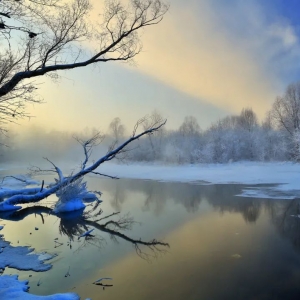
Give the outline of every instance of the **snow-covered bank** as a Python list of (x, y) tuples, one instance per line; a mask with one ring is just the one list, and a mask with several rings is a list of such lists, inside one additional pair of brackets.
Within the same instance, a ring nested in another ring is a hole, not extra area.
[(208, 164), (186, 165), (175, 165), (164, 166), (156, 164), (117, 164), (109, 163), (101, 166), (101, 172), (122, 178), (144, 179), (164, 181), (195, 182), (211, 184), (245, 184), (249, 185), (264, 184), (275, 184), (278, 186), (271, 188), (263, 188), (247, 189), (241, 196), (277, 198), (284, 198), (288, 199), (300, 196), (300, 164), (290, 163), (291, 162), (275, 163), (245, 162), (237, 162), (239, 163), (221, 164)]
[[(104, 173), (117, 176), (121, 178), (142, 179), (165, 181), (193, 182), (198, 181), (204, 181), (213, 184), (226, 184), (230, 183), (247, 184), (282, 184), (282, 189), (290, 190), (299, 188), (298, 183), (300, 179), (300, 164), (289, 162), (272, 162), (268, 163), (260, 162), (237, 162), (225, 164), (204, 164), (182, 165), (165, 165), (158, 163), (129, 163), (119, 164), (112, 162), (103, 163), (98, 170)], [(20, 172), (24, 171), (25, 174), (28, 170), (28, 165), (2, 164), (0, 170), (7, 171), (16, 169)], [(60, 165), (65, 174), (68, 175), (68, 172), (74, 172), (74, 164), (65, 162), (64, 164)], [(16, 188), (19, 184), (12, 178), (6, 178), (3, 184), (7, 187), (12, 187)], [(37, 182), (24, 176), (28, 183), (33, 184)], [(25, 183), (19, 182), (20, 187)]]
[(295, 184), (300, 182), (300, 164), (286, 162), (282, 163), (271, 163), (249, 162), (237, 162), (239, 163), (221, 164), (208, 164), (186, 165), (133, 164), (116, 164), (110, 163), (101, 165), (101, 171), (109, 174), (118, 176), (122, 178), (145, 179), (164, 181), (177, 181), (182, 182), (205, 181), (214, 184), (226, 184), (230, 183), (249, 184), (288, 184), (289, 188), (300, 186)]
[[(191, 182), (201, 184), (231, 184), (262, 185), (271, 184), (277, 186), (269, 187), (262, 187), (262, 186), (247, 188), (238, 196), (248, 197), (290, 199), (300, 196), (300, 164), (289, 162), (272, 162), (268, 163), (258, 162), (239, 162), (224, 164), (204, 164), (182, 165), (165, 165), (158, 163), (137, 163), (119, 164), (112, 162), (103, 163), (97, 171), (106, 174), (122, 178), (151, 180), (175, 182)], [(17, 188), (16, 183), (22, 186), (22, 182), (17, 182), (12, 178), (6, 178), (1, 191), (5, 191), (4, 187)], [(72, 163), (64, 161), (62, 169), (65, 175), (67, 175), (74, 171)], [(2, 165), (2, 170), (13, 170), (17, 168), (15, 164)], [(18, 165), (18, 171), (25, 173), (27, 167)], [(35, 183), (32, 179), (26, 178), (27, 182)]]

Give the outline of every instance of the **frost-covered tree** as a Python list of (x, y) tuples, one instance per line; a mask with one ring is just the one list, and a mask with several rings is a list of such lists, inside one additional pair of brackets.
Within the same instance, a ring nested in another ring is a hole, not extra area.
[(238, 124), (244, 129), (249, 131), (250, 132), (254, 130), (258, 125), (257, 117), (254, 111), (250, 108), (243, 108), (238, 118)]
[(196, 118), (193, 116), (186, 116), (184, 119), (183, 123), (180, 125), (179, 130), (180, 133), (185, 136), (195, 136), (200, 134), (200, 127), (198, 123)]
[(283, 96), (277, 97), (273, 105), (270, 113), (274, 123), (277, 127), (277, 128), (285, 130), (291, 137), (296, 129), (298, 131), (300, 124), (300, 82), (290, 84), (287, 88)]
[[(157, 161), (162, 159), (162, 153), (165, 142), (166, 136), (165, 130), (161, 127), (160, 129), (147, 136), (132, 144), (132, 151), (130, 151), (126, 157), (126, 159), (136, 161)], [(160, 123), (163, 119), (162, 115), (156, 110), (153, 110), (148, 116), (146, 120), (143, 125), (143, 129), (146, 130), (150, 127), (152, 122), (157, 124)]]
[(176, 156), (177, 162), (180, 163), (193, 163), (197, 162), (198, 158), (198, 150), (200, 146), (201, 134), (201, 130), (197, 120), (194, 116), (186, 116), (183, 122), (180, 126), (177, 133), (173, 132), (172, 137), (173, 152)]
[[(150, 151), (149, 156), (153, 156), (153, 160), (159, 160), (161, 157), (162, 146), (163, 140), (165, 137), (165, 131), (163, 127), (151, 134), (147, 136), (147, 137), (150, 147), (148, 148)], [(150, 115), (148, 120), (150, 120), (155, 123), (160, 123), (162, 119), (163, 121), (163, 117), (161, 114), (158, 110), (154, 110)], [(149, 122), (144, 124), (144, 130), (147, 130), (151, 124)]]
[[(56, 212), (68, 211), (80, 209), (84, 207), (83, 199), (97, 199), (97, 192), (89, 193), (86, 188), (86, 183), (81, 180), (86, 174), (93, 174), (115, 178), (116, 177), (101, 173), (97, 170), (102, 164), (115, 158), (119, 155), (127, 151), (127, 146), (131, 143), (141, 138), (158, 130), (165, 125), (166, 121), (162, 121), (151, 123), (148, 122), (148, 129), (138, 132), (139, 129), (147, 119), (143, 118), (138, 121), (135, 126), (132, 135), (122, 143), (111, 147), (105, 155), (91, 162), (90, 159), (94, 148), (103, 140), (103, 136), (98, 131), (94, 136), (87, 140), (82, 140), (78, 138), (76, 139), (82, 147), (84, 155), (82, 163), (77, 171), (65, 176), (62, 170), (50, 160), (46, 158), (52, 169), (44, 170), (37, 167), (32, 168), (32, 173), (39, 174), (49, 173), (50, 172), (56, 174), (57, 178), (47, 186), (42, 182), (40, 187), (16, 189), (11, 189), (1, 188), (0, 193), (0, 211), (17, 210), (21, 208), (17, 204), (38, 202), (53, 194), (57, 195), (59, 199), (55, 207)], [(20, 178), (20, 181), (27, 183), (24, 179)]]
[(271, 117), (274, 124), (277, 128), (285, 133), (285, 137), (286, 141), (289, 145), (291, 159), (297, 159), (299, 148), (298, 142), (294, 142), (297, 140), (297, 133), (300, 129), (300, 82), (290, 84), (287, 88), (283, 96), (277, 97), (274, 103), (270, 112)]
[(121, 119), (119, 117), (115, 117), (111, 122), (109, 126), (109, 130), (113, 137), (115, 141), (119, 141), (119, 140), (124, 138), (125, 128), (125, 126), (121, 123)]
[[(286, 145), (280, 132), (275, 130), (271, 127), (263, 127), (258, 124), (257, 118), (255, 112), (251, 109), (243, 109), (239, 115), (228, 116), (213, 123), (209, 129), (204, 131), (197, 146), (193, 146), (190, 152), (195, 154), (195, 162), (214, 163), (226, 163), (231, 161), (250, 160), (254, 160), (259, 161), (285, 159), (286, 157)], [(180, 147), (182, 151), (186, 145)]]
[(299, 161), (300, 161), (300, 129), (296, 129), (298, 130), (295, 130), (292, 137), (293, 149), (293, 153), (294, 157), (293, 155), (294, 160)]
[[(190, 116), (185, 118), (183, 124), (176, 130), (169, 131), (165, 130), (163, 140), (159, 147), (160, 153), (156, 156), (151, 155), (151, 145), (148, 140), (143, 140), (141, 146), (131, 152), (129, 159), (139, 161), (153, 161), (158, 160), (163, 162), (181, 164), (208, 163), (225, 163), (244, 160), (261, 161), (287, 160), (287, 151), (288, 147), (282, 131), (272, 127), (270, 115), (260, 126), (254, 111), (249, 109), (243, 109), (239, 115), (231, 115), (219, 120), (211, 125), (207, 130), (201, 131), (199, 126), (195, 118)], [(154, 133), (151, 137), (152, 143), (158, 142)]]

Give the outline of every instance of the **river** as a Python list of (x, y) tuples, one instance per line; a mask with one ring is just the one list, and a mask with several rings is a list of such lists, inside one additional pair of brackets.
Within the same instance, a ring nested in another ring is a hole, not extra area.
[[(300, 212), (300, 203), (297, 199), (291, 200), (258, 199), (237, 197), (246, 186), (229, 184), (219, 185), (208, 185), (197, 183), (179, 183), (124, 179), (116, 180), (88, 177), (89, 189), (103, 191), (101, 204), (89, 203), (83, 216), (79, 213), (56, 216), (51, 213), (51, 207), (55, 200), (53, 196), (38, 204), (26, 206), (21, 210), (12, 214), (0, 216), (5, 226), (2, 232), (7, 240), (14, 245), (29, 245), (39, 252), (44, 251), (58, 255), (50, 261), (54, 268), (46, 272), (19, 271), (6, 268), (4, 274), (19, 274), (19, 279), (29, 279), (30, 293), (42, 295), (71, 291), (77, 293), (84, 299), (88, 297), (94, 299), (187, 299), (296, 299), (300, 294), (300, 218), (296, 217)], [(81, 234), (94, 228), (90, 236), (78, 238)], [(93, 283), (100, 278), (113, 278), (100, 280), (97, 285)]]

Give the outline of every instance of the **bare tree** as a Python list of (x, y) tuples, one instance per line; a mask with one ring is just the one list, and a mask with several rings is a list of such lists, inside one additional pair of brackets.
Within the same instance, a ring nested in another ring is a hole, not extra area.
[[(106, 0), (104, 10), (97, 21), (92, 23), (90, 15), (93, 9), (90, 0), (59, 1), (55, 0), (0, 0), (0, 123), (13, 122), (17, 119), (26, 116), (25, 105), (29, 102), (35, 102), (39, 103), (43, 100), (36, 96), (37, 83), (32, 79), (45, 75), (56, 79), (58, 75), (57, 71), (74, 69), (104, 62), (115, 61), (130, 62), (141, 51), (142, 47), (140, 36), (142, 29), (148, 26), (158, 24), (163, 18), (169, 7), (162, 0), (129, 0), (129, 4), (123, 4), (123, 1), (113, 0)], [(84, 47), (88, 44), (92, 50), (84, 52)]]
[(109, 126), (109, 129), (113, 137), (117, 143), (120, 139), (124, 138), (125, 128), (123, 124), (121, 123), (121, 119), (118, 117), (117, 117), (113, 119)]
[(289, 85), (286, 90), (284, 95), (276, 99), (272, 107), (270, 114), (272, 120), (275, 126), (279, 129), (286, 133), (286, 139), (289, 145), (290, 152), (291, 158), (298, 161), (300, 156), (300, 142), (299, 138), (300, 124), (300, 82), (296, 82)]
[[(150, 148), (149, 149), (152, 153), (151, 157), (152, 156), (154, 160), (158, 158), (161, 151), (161, 144), (164, 133), (164, 132), (163, 128), (161, 128), (151, 135), (148, 135), (148, 139), (150, 144)], [(143, 125), (144, 130), (147, 130), (150, 126), (151, 128), (151, 124), (158, 124), (162, 122), (163, 118), (159, 111), (155, 110), (149, 115), (149, 117)]]
[(131, 137), (121, 144), (112, 148), (110, 148), (106, 155), (105, 155), (90, 164), (89, 160), (92, 149), (97, 145), (102, 138), (101, 134), (97, 134), (85, 142), (79, 140), (84, 152), (84, 159), (80, 167), (78, 172), (65, 177), (61, 169), (48, 159), (45, 159), (52, 165), (52, 169), (48, 170), (42, 170), (38, 168), (32, 171), (39, 172), (43, 172), (48, 171), (57, 173), (58, 178), (46, 188), (43, 181), (40, 188), (28, 188), (16, 190), (9, 190), (5, 189), (0, 192), (0, 211), (15, 210), (20, 209), (20, 206), (15, 206), (16, 204), (37, 202), (55, 193), (59, 198), (56, 207), (56, 212), (68, 210), (67, 206), (67, 202), (76, 200), (76, 209), (80, 209), (84, 206), (81, 200), (86, 197), (96, 199), (95, 193), (88, 193), (86, 189), (86, 183), (81, 181), (84, 176), (91, 173), (102, 176), (106, 176), (112, 178), (117, 178), (98, 172), (97, 170), (102, 164), (113, 159), (127, 151), (126, 147), (131, 143), (146, 135), (148, 135), (158, 130), (165, 125), (166, 121), (156, 122), (150, 124), (147, 122), (148, 126), (146, 130), (138, 133), (139, 128), (148, 118), (143, 118), (136, 123)]
[(257, 116), (256, 115), (252, 108), (243, 108), (238, 119), (238, 124), (244, 129), (250, 132), (258, 126)]
[(271, 110), (270, 115), (273, 121), (277, 128), (285, 130), (291, 137), (295, 131), (300, 129), (300, 82), (295, 82), (297, 83), (290, 84), (287, 88), (284, 95), (276, 99), (273, 105)]
[(185, 136), (192, 136), (199, 135), (200, 133), (200, 127), (198, 123), (196, 118), (193, 116), (186, 116), (184, 119), (184, 121), (180, 127), (179, 126), (179, 131)]

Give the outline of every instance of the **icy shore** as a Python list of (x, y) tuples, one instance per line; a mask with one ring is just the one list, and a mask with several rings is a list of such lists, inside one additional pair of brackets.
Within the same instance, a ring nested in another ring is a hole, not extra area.
[(109, 163), (101, 166), (101, 172), (122, 178), (143, 179), (163, 181), (192, 182), (202, 184), (236, 184), (257, 185), (276, 184), (273, 188), (256, 187), (252, 189), (246, 189), (239, 196), (249, 197), (270, 198), (276, 198), (291, 199), (300, 196), (300, 164), (288, 162), (277, 163), (243, 162), (226, 164), (208, 164), (186, 165), (174, 165), (164, 166), (157, 164), (117, 164)]

